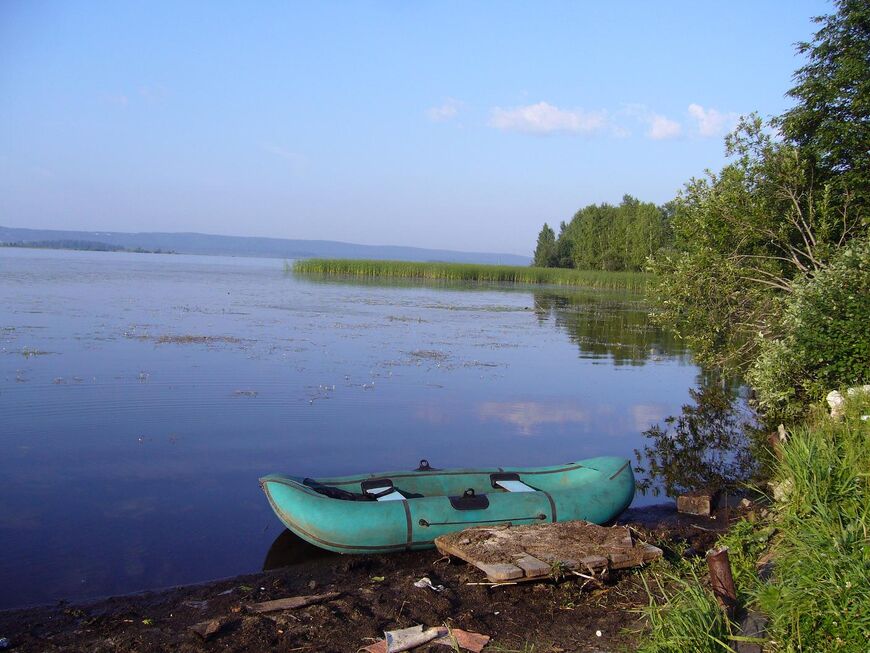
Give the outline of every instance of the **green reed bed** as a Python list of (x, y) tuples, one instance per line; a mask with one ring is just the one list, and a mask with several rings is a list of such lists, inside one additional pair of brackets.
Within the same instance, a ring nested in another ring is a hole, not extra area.
[(444, 263), (343, 259), (305, 259), (296, 261), (293, 265), (285, 264), (285, 268), (298, 274), (371, 278), (404, 278), (409, 279), (552, 285), (639, 291), (645, 288), (648, 276), (644, 273), (628, 272), (587, 271), (557, 268), (456, 263)]

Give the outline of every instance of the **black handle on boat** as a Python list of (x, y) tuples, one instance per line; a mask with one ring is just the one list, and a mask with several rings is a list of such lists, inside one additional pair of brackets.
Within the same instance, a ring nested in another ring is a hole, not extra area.
[(476, 495), (473, 488), (467, 488), (461, 497), (457, 496), (450, 496), (449, 499), (452, 507), (456, 510), (481, 510), (489, 507), (489, 502), (488, 498), (485, 494), (481, 495)]

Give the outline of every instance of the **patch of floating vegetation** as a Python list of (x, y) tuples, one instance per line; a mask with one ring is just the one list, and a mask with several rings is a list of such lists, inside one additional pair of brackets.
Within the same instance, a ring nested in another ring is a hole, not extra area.
[(388, 315), (387, 320), (393, 322), (404, 322), (423, 323), (426, 321), (421, 318), (417, 317), (412, 317), (400, 316)]
[(419, 359), (439, 361), (447, 360), (449, 356), (442, 352), (434, 350), (416, 350), (407, 353), (414, 359)]
[(164, 335), (154, 338), (156, 344), (215, 344), (219, 343), (238, 344), (243, 341), (237, 337), (229, 336), (189, 335)]
[(25, 347), (19, 353), (26, 358), (32, 358), (30, 357), (49, 355), (55, 353), (55, 352), (46, 351), (33, 348)]
[(425, 280), (437, 280), (570, 286), (577, 287), (642, 291), (646, 286), (651, 275), (638, 272), (613, 272), (556, 268), (456, 263), (442, 263), (349, 259), (312, 259), (296, 260), (292, 265), (285, 263), (285, 270), (300, 274), (339, 277), (380, 278), (401, 278)]
[(429, 304), (423, 306), (423, 308), (435, 310), (457, 311), (476, 312), (504, 313), (515, 312), (525, 312), (531, 310), (529, 307), (498, 305), (469, 305), (447, 304)]

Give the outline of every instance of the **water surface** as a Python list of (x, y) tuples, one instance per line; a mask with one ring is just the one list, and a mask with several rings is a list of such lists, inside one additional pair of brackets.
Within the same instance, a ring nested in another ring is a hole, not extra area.
[(607, 454), (631, 456), (648, 425), (678, 411), (698, 373), (684, 349), (653, 327), (636, 295), (545, 289), (316, 282), (287, 275), (280, 260), (13, 249), (0, 248), (0, 552), (0, 607), (91, 597), (199, 581), (258, 570), (282, 528), (258, 488), (257, 477), (273, 471), (313, 476), (414, 468), (422, 457), (438, 467), (544, 465)]

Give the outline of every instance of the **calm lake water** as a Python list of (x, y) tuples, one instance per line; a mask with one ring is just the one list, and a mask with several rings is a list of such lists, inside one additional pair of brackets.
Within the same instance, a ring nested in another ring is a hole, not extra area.
[(258, 571), (282, 528), (258, 487), (257, 477), (274, 471), (313, 476), (414, 468), (423, 457), (436, 466), (546, 465), (606, 454), (630, 456), (643, 443), (642, 430), (680, 409), (699, 373), (684, 349), (650, 325), (643, 305), (633, 295), (548, 289), (366, 284), (304, 280), (285, 273), (280, 260), (12, 249), (0, 247), (0, 608), (129, 592)]

